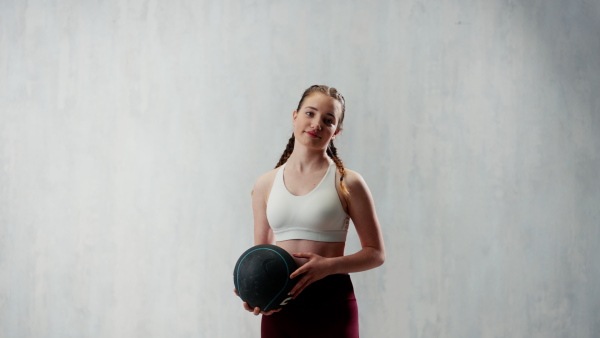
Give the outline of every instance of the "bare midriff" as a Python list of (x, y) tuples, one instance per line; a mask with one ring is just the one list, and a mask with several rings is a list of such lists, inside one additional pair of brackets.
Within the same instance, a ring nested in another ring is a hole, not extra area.
[[(335, 257), (339, 257), (344, 255), (345, 242), (323, 242), (300, 239), (292, 239), (294, 240), (277, 241), (276, 245), (284, 249), (290, 254), (299, 253), (313, 253), (320, 256), (330, 258)], [(293, 257), (299, 267), (305, 264), (309, 259)]]

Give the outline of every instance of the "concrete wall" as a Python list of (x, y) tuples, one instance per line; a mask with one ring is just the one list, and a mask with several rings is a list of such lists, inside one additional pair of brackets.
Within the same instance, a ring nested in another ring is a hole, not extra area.
[[(237, 256), (253, 243), (249, 192), (256, 177), (274, 166), (292, 130), (290, 115), (305, 88), (316, 83), (335, 85), (347, 98), (345, 130), (337, 142), (346, 165), (362, 174), (373, 192), (386, 241), (387, 261), (381, 268), (352, 275), (359, 303), (362, 337), (598, 337), (600, 333), (600, 127), (600, 3), (596, 1), (420, 1), (31, 1), (3, 0), (0, 4), (0, 337), (259, 337), (259, 319), (245, 312), (233, 292), (232, 273)], [(347, 253), (360, 248), (354, 231), (349, 236)]]

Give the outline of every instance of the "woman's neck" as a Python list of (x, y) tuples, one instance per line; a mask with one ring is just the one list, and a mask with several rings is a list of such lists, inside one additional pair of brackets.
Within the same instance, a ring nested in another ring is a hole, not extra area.
[(304, 147), (295, 147), (292, 153), (286, 162), (286, 167), (290, 167), (301, 172), (308, 171), (314, 171), (322, 169), (325, 167), (330, 165), (331, 160), (324, 150), (323, 151), (319, 150), (315, 151)]

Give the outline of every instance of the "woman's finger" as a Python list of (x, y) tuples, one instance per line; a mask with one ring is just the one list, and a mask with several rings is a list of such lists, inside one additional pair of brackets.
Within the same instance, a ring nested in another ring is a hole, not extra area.
[(299, 258), (311, 258), (313, 255), (313, 253), (306, 253), (303, 252), (299, 253), (293, 253), (292, 255)]
[(252, 312), (253, 310), (248, 304), (247, 302), (243, 302), (243, 307), (244, 305), (245, 310)]
[(304, 274), (308, 268), (308, 267), (305, 266), (308, 264), (306, 264), (297, 269), (291, 274), (290, 275), (290, 279), (293, 279), (300, 275)]
[(308, 281), (308, 277), (305, 277), (298, 281), (298, 282), (291, 291), (290, 294), (292, 295), (292, 299), (295, 299), (303, 290), (308, 284), (311, 284)]
[(291, 290), (290, 289), (289, 295), (291, 295), (294, 300), (297, 291), (300, 287), (303, 279), (300, 279)]
[(293, 298), (294, 300), (297, 296), (303, 292), (303, 290), (311, 283), (306, 283), (294, 293)]
[(280, 307), (279, 309), (271, 310), (270, 310), (266, 312), (262, 312), (264, 316), (265, 315), (270, 315), (274, 313), (278, 312), (282, 309)]

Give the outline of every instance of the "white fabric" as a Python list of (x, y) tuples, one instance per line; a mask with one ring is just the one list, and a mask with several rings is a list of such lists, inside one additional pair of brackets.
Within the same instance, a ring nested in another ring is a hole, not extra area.
[(349, 219), (343, 208), (335, 186), (335, 163), (331, 163), (325, 175), (319, 184), (306, 195), (296, 196), (290, 193), (284, 185), (284, 172), (285, 164), (281, 166), (277, 172), (267, 203), (267, 219), (274, 233), (276, 242), (294, 239), (302, 239), (326, 242), (345, 242), (347, 234)]

